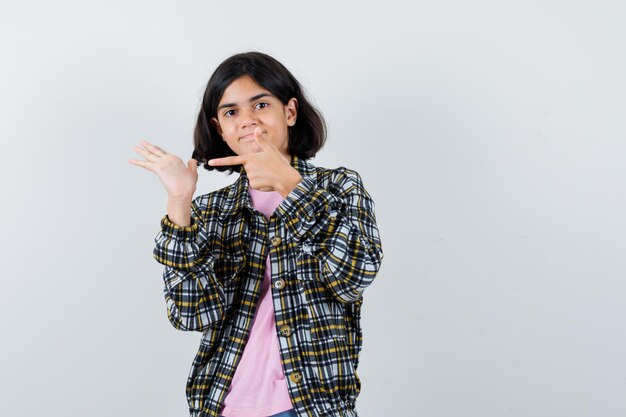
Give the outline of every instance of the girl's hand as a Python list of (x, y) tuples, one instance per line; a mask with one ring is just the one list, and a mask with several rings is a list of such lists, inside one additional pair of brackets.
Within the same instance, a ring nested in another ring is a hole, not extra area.
[(210, 166), (243, 164), (245, 170), (249, 180), (250, 187), (262, 191), (278, 191), (284, 198), (295, 188), (302, 178), (298, 171), (291, 166), (291, 161), (284, 156), (273, 144), (265, 139), (261, 135), (262, 131), (260, 127), (256, 127), (254, 133), (254, 137), (258, 151), (243, 155), (231, 156), (208, 160)]
[(144, 140), (140, 142), (146, 149), (138, 146), (132, 147), (135, 151), (144, 157), (146, 161), (131, 159), (127, 162), (146, 169), (157, 174), (165, 188), (170, 198), (179, 199), (192, 199), (195, 191), (198, 177), (197, 166), (197, 161), (192, 158), (188, 161), (187, 165), (177, 156), (169, 153), (157, 146), (153, 145)]

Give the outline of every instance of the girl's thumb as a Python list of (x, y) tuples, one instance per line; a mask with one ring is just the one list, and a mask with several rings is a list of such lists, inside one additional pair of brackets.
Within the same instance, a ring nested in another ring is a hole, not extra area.
[(195, 170), (197, 167), (197, 161), (193, 158), (189, 160), (187, 166), (188, 164), (188, 169), (193, 170)]

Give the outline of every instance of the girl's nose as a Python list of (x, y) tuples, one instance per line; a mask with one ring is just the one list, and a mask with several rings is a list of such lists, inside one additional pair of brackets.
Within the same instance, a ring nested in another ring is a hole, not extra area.
[(240, 123), (241, 121), (242, 127), (246, 127), (252, 125), (256, 125), (257, 123), (257, 119), (254, 113), (246, 110), (241, 112)]

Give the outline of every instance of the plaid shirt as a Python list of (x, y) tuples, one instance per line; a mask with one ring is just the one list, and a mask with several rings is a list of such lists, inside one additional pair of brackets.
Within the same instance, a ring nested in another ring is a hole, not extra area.
[(202, 332), (199, 349), (193, 361), (186, 385), (186, 393), (191, 417), (218, 417), (251, 328), (260, 295), (268, 253), (271, 261), (271, 283), (277, 335), (283, 368), (293, 406), (299, 416), (337, 416), (358, 417), (355, 402), (361, 390), (361, 382), (356, 372), (362, 345), (360, 321), (364, 289), (371, 284), (380, 268), (383, 252), (374, 212), (374, 203), (356, 171), (343, 167), (332, 169), (318, 167), (293, 155), (290, 163), (302, 175), (302, 180), (280, 204), (269, 219), (253, 207), (248, 190), (249, 182), (242, 166), (237, 180), (232, 185), (194, 198), (191, 209), (191, 225), (184, 227), (172, 223), (166, 214), (161, 221), (161, 229), (155, 238), (154, 258), (164, 267), (164, 294), (169, 320), (176, 329)]

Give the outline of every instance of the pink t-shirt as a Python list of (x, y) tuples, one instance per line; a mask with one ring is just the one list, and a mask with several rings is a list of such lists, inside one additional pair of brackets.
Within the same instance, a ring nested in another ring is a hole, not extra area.
[[(267, 417), (293, 408), (281, 362), (272, 296), (271, 275), (271, 265), (268, 253), (264, 278), (259, 303), (249, 337), (234, 375), (233, 380), (224, 401), (224, 406), (220, 414), (226, 417)], [(276, 208), (283, 200), (283, 196), (277, 191), (260, 191), (249, 187), (250, 194), (253, 206), (264, 214), (268, 219)]]

